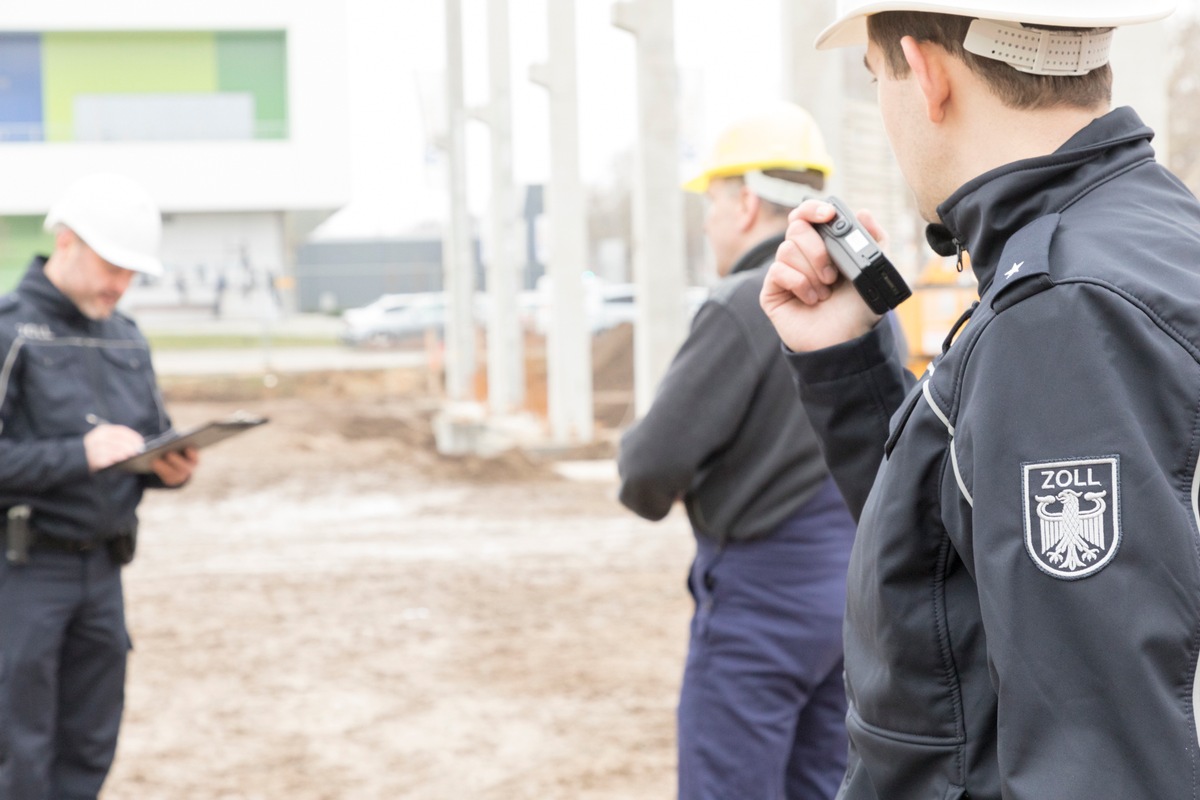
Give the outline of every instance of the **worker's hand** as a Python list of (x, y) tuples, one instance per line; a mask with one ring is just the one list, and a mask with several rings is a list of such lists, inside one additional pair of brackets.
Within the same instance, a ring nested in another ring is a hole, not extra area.
[[(808, 200), (791, 212), (785, 240), (778, 248), (775, 261), (768, 270), (760, 295), (760, 303), (784, 344), (794, 352), (809, 352), (852, 340), (868, 332), (880, 319), (861, 298), (850, 282), (843, 277), (830, 259), (823, 241), (811, 223), (830, 221), (836, 214), (831, 205), (818, 200)], [(860, 212), (857, 217), (882, 247), (885, 237), (875, 220), (867, 212)]]
[(104, 423), (96, 426), (83, 436), (83, 440), (89, 471), (93, 473), (113, 464), (141, 453), (144, 447), (144, 438), (138, 433), (127, 426)]
[(155, 473), (166, 486), (171, 487), (180, 486), (190, 478), (199, 461), (198, 451), (194, 448), (188, 448), (183, 451), (169, 453), (151, 463)]

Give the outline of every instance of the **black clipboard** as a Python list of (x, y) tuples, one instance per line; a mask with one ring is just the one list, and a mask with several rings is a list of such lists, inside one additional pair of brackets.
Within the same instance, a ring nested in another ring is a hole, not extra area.
[(153, 473), (152, 462), (171, 452), (180, 452), (189, 447), (201, 449), (268, 422), (268, 418), (241, 413), (226, 418), (213, 420), (185, 430), (173, 430), (145, 442), (145, 450), (139, 454), (106, 467), (132, 473)]

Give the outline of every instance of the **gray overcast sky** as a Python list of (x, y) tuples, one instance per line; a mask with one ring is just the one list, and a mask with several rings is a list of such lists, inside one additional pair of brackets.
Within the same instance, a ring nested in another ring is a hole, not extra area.
[[(350, 119), (353, 172), (353, 202), (322, 227), (321, 236), (342, 237), (394, 235), (440, 217), (445, 197), (437, 168), (431, 167), (419, 86), (438, 87), (444, 56), (443, 3), (424, 0), (348, 0)], [(780, 96), (780, 0), (675, 0), (676, 54), (685, 83), (703, 98), (700, 129), (685, 132), (699, 150), (705, 149), (728, 118)], [(604, 183), (614, 156), (632, 146), (635, 126), (634, 38), (611, 25), (611, 0), (577, 0), (582, 170), (587, 183)], [(544, 60), (546, 0), (510, 0), (513, 72), (514, 166), (518, 182), (540, 182), (547, 175), (547, 100), (544, 90), (528, 81), (528, 65)], [(486, 0), (463, 0), (468, 103), (486, 103)], [(484, 126), (472, 123), (468, 132), (472, 208), (483, 211), (487, 188), (487, 135)]]

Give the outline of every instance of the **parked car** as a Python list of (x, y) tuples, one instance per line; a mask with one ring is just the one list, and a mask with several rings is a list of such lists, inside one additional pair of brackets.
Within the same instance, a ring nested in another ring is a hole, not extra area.
[[(442, 336), (447, 316), (445, 292), (427, 292), (402, 294), (386, 294), (366, 306), (348, 309), (342, 313), (341, 341), (347, 345), (392, 344), (424, 335), (428, 331)], [(627, 323), (634, 323), (636, 315), (634, 285), (630, 283), (606, 283), (590, 277), (585, 283), (585, 311), (593, 334)], [(543, 278), (537, 290), (521, 292), (518, 298), (518, 313), (522, 326), (542, 334), (548, 331), (550, 316), (550, 288), (548, 279)], [(476, 293), (472, 311), (477, 325), (486, 325), (490, 312), (490, 302), (485, 292)], [(688, 287), (684, 301), (689, 314), (694, 314), (707, 296), (707, 289), (700, 287)]]
[(633, 283), (620, 283), (618, 284), (602, 284), (591, 292), (599, 295), (597, 303), (594, 298), (590, 304), (589, 312), (593, 334), (626, 323), (633, 323), (636, 318), (636, 310)]
[[(584, 302), (591, 332), (595, 334), (625, 323), (635, 323), (636, 317), (635, 283), (609, 283), (589, 275), (584, 278)], [(544, 276), (539, 282), (538, 294), (538, 311), (534, 328), (540, 333), (545, 333), (549, 326), (550, 310), (551, 279)], [(689, 320), (708, 297), (708, 287), (686, 287), (683, 302)]]
[[(635, 285), (631, 283), (605, 284), (600, 289), (600, 303), (598, 309), (593, 312), (593, 331), (600, 331), (625, 323), (636, 323)], [(709, 295), (709, 288), (701, 286), (686, 287), (683, 301), (689, 321), (694, 316)]]
[(366, 306), (347, 309), (342, 313), (343, 326), (340, 340), (351, 345), (378, 344), (388, 344), (424, 335), (426, 331), (432, 331), (440, 335), (445, 325), (446, 311), (445, 296), (443, 292), (425, 292), (427, 293), (386, 294)]

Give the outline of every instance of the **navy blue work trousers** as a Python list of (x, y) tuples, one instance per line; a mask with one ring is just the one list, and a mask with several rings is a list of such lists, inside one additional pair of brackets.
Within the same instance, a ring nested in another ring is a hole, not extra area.
[(719, 546), (698, 535), (697, 554), (687, 583), (696, 603), (678, 713), (678, 771), (680, 800), (826, 800), (834, 797), (844, 775), (848, 749), (842, 654), (842, 633), (847, 565), (856, 527), (832, 480), (769, 537)]
[(120, 568), (103, 547), (80, 554), (36, 550), (25, 565), (10, 565), (0, 553), (0, 798), (16, 800), (95, 800), (112, 764), (123, 710), (126, 663), (130, 642), (125, 623)]

